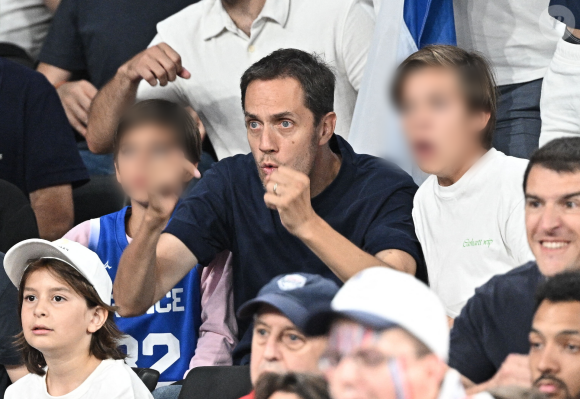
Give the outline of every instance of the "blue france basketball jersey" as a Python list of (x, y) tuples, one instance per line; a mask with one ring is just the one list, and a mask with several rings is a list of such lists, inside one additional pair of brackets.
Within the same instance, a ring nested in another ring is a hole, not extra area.
[[(192, 270), (162, 299), (149, 309), (143, 316), (125, 318), (115, 314), (115, 320), (119, 328), (125, 335), (122, 343), (129, 356), (126, 361), (131, 367), (152, 368), (160, 372), (160, 383), (181, 380), (189, 367), (189, 363), (195, 352), (201, 319), (200, 265)], [(121, 211), (91, 220), (91, 230), (89, 248), (98, 254), (112, 280), (114, 281), (121, 256), (128, 244), (125, 227), (126, 212), (129, 207), (125, 207)]]

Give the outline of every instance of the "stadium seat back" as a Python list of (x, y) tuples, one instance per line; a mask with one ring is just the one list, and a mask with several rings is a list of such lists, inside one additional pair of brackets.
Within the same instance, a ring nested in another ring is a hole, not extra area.
[(160, 374), (158, 371), (150, 368), (132, 368), (148, 389), (151, 393), (156, 387)]
[(179, 399), (238, 399), (246, 395), (252, 391), (249, 366), (215, 366), (211, 367), (200, 367), (192, 369), (188, 374), (183, 384)]

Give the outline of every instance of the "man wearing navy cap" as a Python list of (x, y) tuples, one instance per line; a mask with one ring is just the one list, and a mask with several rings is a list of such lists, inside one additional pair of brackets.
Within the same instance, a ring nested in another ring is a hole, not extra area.
[[(318, 373), (318, 361), (326, 346), (326, 337), (306, 337), (304, 333), (307, 321), (313, 309), (328, 308), (334, 296), (338, 290), (338, 286), (332, 281), (317, 275), (300, 273), (278, 276), (273, 279), (259, 291), (258, 296), (242, 305), (238, 312), (238, 318), (249, 318), (253, 317), (254, 321), (250, 369), (252, 383), (253, 385), (264, 372), (284, 373), (288, 371)], [(242, 399), (251, 399), (255, 396), (253, 392)]]

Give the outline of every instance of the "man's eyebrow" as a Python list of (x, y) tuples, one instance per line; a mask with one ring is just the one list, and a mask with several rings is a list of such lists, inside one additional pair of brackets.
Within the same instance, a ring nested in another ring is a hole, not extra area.
[(580, 191), (578, 192), (576, 192), (568, 194), (562, 197), (562, 199), (569, 199), (573, 197), (578, 196), (580, 195)]
[(257, 115), (250, 113), (246, 111), (244, 112), (245, 118), (254, 119), (259, 119)]
[(580, 335), (580, 331), (576, 330), (563, 330), (557, 334), (557, 336), (568, 335)]
[(289, 111), (286, 111), (272, 115), (272, 119), (276, 119), (277, 120), (286, 118), (291, 117), (293, 117), (295, 114)]

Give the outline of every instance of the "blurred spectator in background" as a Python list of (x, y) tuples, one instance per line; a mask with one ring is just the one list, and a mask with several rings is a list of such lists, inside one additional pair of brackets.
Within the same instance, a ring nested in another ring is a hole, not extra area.
[(540, 99), (542, 82), (564, 28), (548, 15), (549, 0), (491, 0), (487, 1), (473, 0), (454, 0), (455, 22), (458, 46), (469, 51), (479, 51), (489, 58), (495, 70), (499, 93), (497, 121), (493, 144), (496, 149), (508, 155), (527, 159), (537, 147), (542, 123), (540, 116)]
[(31, 238), (39, 238), (38, 229), (35, 214), (31, 207), (28, 199), (18, 187), (4, 180), (0, 180), (0, 252), (5, 252), (18, 242)]
[(455, 320), (451, 335), (450, 357), (449, 365), (459, 371), (466, 378), (465, 382), (471, 392), (486, 390), (496, 386), (517, 384), (529, 387), (531, 382), (528, 354), (530, 349), (528, 337), (535, 309), (535, 295), (538, 285), (548, 277), (566, 270), (580, 270), (580, 138), (554, 140), (538, 150), (531, 157), (524, 178), (526, 225), (528, 242), (536, 259), (505, 274), (496, 276), (478, 289)]
[(318, 335), (329, 331), (328, 346), (320, 361), (321, 371), (325, 372), (333, 399), (397, 399), (401, 398), (442, 399), (454, 399), (466, 397), (458, 373), (448, 369), (446, 363), (449, 345), (449, 331), (443, 305), (435, 294), (425, 284), (406, 274), (383, 267), (364, 269), (345, 283), (332, 301), (330, 309), (312, 312), (306, 327), (306, 333)]
[(244, 128), (244, 116), (239, 107), (241, 99), (239, 88), (240, 77), (249, 66), (279, 48), (294, 48), (323, 55), (336, 73), (335, 104), (337, 114), (336, 133), (347, 137), (358, 91), (374, 26), (374, 17), (371, 0), (207, 0), (191, 6), (158, 24), (157, 35), (148, 48), (121, 67), (115, 77), (97, 96), (91, 111), (87, 139), (90, 149), (97, 153), (110, 152), (115, 126), (125, 107), (133, 103), (136, 99), (163, 98), (192, 107), (199, 115), (219, 159), (238, 154), (247, 154), (250, 150)]
[(553, 58), (543, 83), (541, 103), (542, 127), (542, 133), (540, 139), (541, 146), (551, 140), (559, 137), (574, 136), (580, 136), (580, 0), (551, 0), (550, 14), (567, 25), (567, 30), (559, 41)]
[(327, 383), (324, 377), (308, 374), (289, 373), (285, 374), (265, 373), (258, 381), (256, 385), (256, 390), (255, 399), (330, 399)]
[[(62, 0), (55, 15), (48, 35), (40, 53), (38, 70), (56, 87), (69, 121), (78, 133), (85, 137), (89, 106), (95, 94), (107, 81), (113, 77), (120, 66), (136, 54), (145, 49), (155, 35), (157, 23), (196, 1), (192, 0), (141, 0), (137, 2), (124, 0)], [(96, 156), (90, 153), (84, 141), (78, 138), (82, 157), (91, 175), (114, 174), (112, 156)]]
[(496, 89), (490, 66), (484, 58), (454, 46), (435, 45), (426, 47), (408, 57), (401, 65), (396, 74), (393, 95), (401, 114), (402, 124), (418, 166), (430, 175), (418, 190), (414, 200), (413, 217), (416, 231), (426, 259), (430, 285), (442, 301), (451, 320), (458, 316), (462, 308), (478, 287), (488, 281), (493, 275), (504, 273), (533, 259), (526, 237), (524, 218), (524, 197), (521, 187), (527, 160), (506, 156), (492, 147), (496, 113)]
[(550, 399), (567, 399), (580, 397), (580, 273), (576, 271), (558, 274), (550, 279), (539, 288), (537, 295), (537, 306), (529, 336), (530, 348), (529, 356), (533, 385)]
[(88, 180), (88, 175), (76, 148), (73, 132), (69, 125), (55, 90), (41, 74), (22, 66), (0, 58), (0, 147), (2, 152), (0, 156), (0, 178), (15, 185), (30, 198), (30, 202), (36, 216), (40, 237), (49, 240), (55, 240), (65, 234), (73, 225), (74, 210), (72, 196), (72, 186), (80, 185)]
[(4, 394), (6, 389), (9, 385), (28, 373), (15, 343), (15, 338), (22, 330), (18, 310), (18, 292), (16, 288), (9, 279), (3, 266), (4, 254), (0, 252), (0, 399), (4, 399)]
[(33, 68), (43, 42), (48, 32), (52, 16), (56, 9), (60, 0), (0, 0), (0, 56), (13, 60), (29, 67)]

